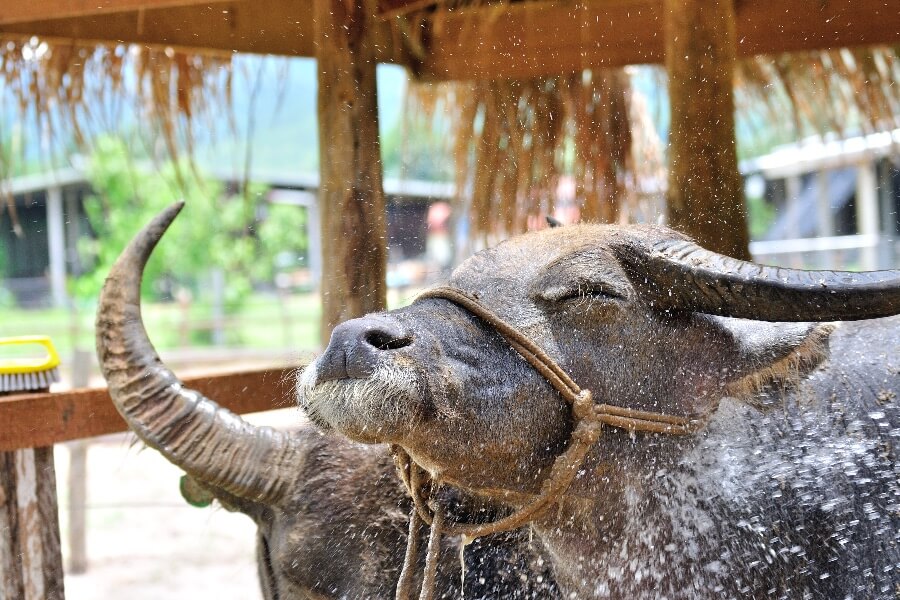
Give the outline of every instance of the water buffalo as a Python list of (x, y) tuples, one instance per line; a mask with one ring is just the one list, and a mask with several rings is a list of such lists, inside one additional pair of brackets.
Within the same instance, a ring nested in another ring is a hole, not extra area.
[[(158, 450), (227, 508), (248, 514), (258, 525), (257, 556), (263, 595), (268, 600), (339, 599), (393, 599), (407, 544), (410, 502), (395, 473), (394, 463), (385, 446), (369, 446), (326, 435), (309, 426), (289, 433), (252, 425), (198, 393), (186, 388), (158, 357), (147, 336), (140, 314), (140, 281), (149, 254), (180, 209), (177, 204), (160, 215), (134, 239), (111, 270), (100, 298), (96, 323), (98, 357), (114, 403), (135, 433), (148, 445)], [(443, 540), (436, 586), (440, 598), (555, 598), (558, 590), (525, 532), (511, 532), (477, 541), (463, 548), (459, 538)], [(489, 519), (503, 508), (451, 492), (446, 498), (461, 516)], [(418, 531), (423, 546), (428, 532)], [(424, 562), (419, 556), (419, 573)]]
[(665, 227), (577, 225), (528, 233), (474, 255), (453, 272), (448, 286), (496, 318), (491, 324), (455, 300), (429, 296), (401, 309), (349, 321), (337, 327), (326, 350), (298, 379), (298, 398), (311, 420), (360, 442), (398, 444), (439, 484), (479, 494), (516, 508), (532, 501), (572, 436), (574, 417), (568, 401), (499, 333), (501, 321), (539, 347), (582, 388), (591, 391), (596, 412), (601, 403), (651, 413), (695, 426), (690, 436), (635, 431), (630, 427), (606, 426), (557, 504), (531, 522), (565, 598), (900, 598), (900, 469), (896, 460), (900, 432), (900, 318), (900, 271), (869, 273), (804, 272), (743, 263), (705, 250)]

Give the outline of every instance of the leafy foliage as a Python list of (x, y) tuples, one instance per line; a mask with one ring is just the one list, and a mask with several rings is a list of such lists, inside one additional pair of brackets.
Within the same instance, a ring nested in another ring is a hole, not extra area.
[[(75, 295), (80, 298), (92, 298), (96, 296), (111, 265), (134, 234), (155, 215), (176, 200), (185, 200), (185, 208), (158, 247), (145, 270), (143, 295), (150, 299), (165, 299), (173, 297), (177, 290), (189, 290), (195, 298), (209, 301), (211, 272), (218, 269), (225, 273), (224, 303), (227, 311), (237, 308), (254, 287), (271, 279), (276, 254), (285, 251), (299, 253), (306, 250), (304, 222), (306, 217), (298, 207), (270, 207), (266, 221), (260, 218), (259, 204), (264, 202), (264, 188), (252, 184), (244, 195), (227, 194), (221, 183), (203, 179), (184, 166), (169, 163), (156, 170), (145, 169), (133, 163), (123, 141), (112, 138), (100, 138), (96, 144), (87, 173), (96, 194), (86, 199), (85, 208), (95, 237), (83, 241), (80, 250), (92, 268), (75, 282)], [(262, 231), (273, 241), (264, 241), (260, 235)]]
[(761, 196), (753, 196), (747, 195), (747, 216), (749, 232), (752, 239), (763, 239), (773, 224), (776, 218), (777, 210), (774, 206), (766, 202), (765, 198)]
[(406, 116), (406, 121), (399, 121), (383, 138), (383, 159), (385, 175), (391, 177), (428, 181), (440, 181), (449, 182), (454, 180), (454, 160), (448, 140), (448, 132), (430, 122), (419, 111)]

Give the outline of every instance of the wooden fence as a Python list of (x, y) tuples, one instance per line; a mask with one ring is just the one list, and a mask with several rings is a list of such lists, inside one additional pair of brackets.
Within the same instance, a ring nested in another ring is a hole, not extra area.
[[(63, 600), (64, 595), (55, 470), (53, 462), (53, 444), (124, 431), (129, 429), (116, 410), (105, 387), (56, 393), (23, 394), (0, 397), (0, 600)], [(293, 394), (293, 367), (184, 378), (185, 385), (215, 399), (222, 406), (240, 415), (287, 407)]]

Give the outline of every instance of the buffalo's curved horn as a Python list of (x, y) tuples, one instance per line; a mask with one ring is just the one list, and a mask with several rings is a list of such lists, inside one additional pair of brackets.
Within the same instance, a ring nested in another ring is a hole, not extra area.
[(241, 498), (264, 504), (275, 505), (285, 498), (294, 482), (291, 476), (302, 457), (296, 444), (289, 436), (270, 428), (253, 426), (199, 393), (185, 388), (176, 376), (162, 363), (148, 338), (142, 321), (140, 305), (140, 287), (143, 271), (150, 253), (183, 206), (181, 202), (168, 208), (147, 225), (130, 243), (113, 266), (101, 292), (96, 321), (97, 351), (100, 365), (114, 403), (128, 424), (146, 444), (160, 451), (165, 457), (197, 480)]
[(765, 321), (820, 321), (872, 319), (900, 313), (900, 270), (862, 272), (810, 271), (766, 266), (739, 260), (707, 250), (690, 241), (672, 239), (655, 243), (652, 247), (623, 247), (622, 258), (636, 286), (650, 299), (654, 307), (679, 311), (687, 310), (704, 313)]

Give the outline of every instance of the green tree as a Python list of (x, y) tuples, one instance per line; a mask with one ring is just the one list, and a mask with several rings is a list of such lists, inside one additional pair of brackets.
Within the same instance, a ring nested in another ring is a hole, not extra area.
[(453, 181), (455, 164), (447, 131), (441, 129), (440, 125), (432, 123), (420, 116), (412, 116), (405, 121), (401, 119), (384, 137), (382, 151), (385, 176), (430, 181)]
[(133, 162), (123, 141), (104, 137), (96, 143), (88, 171), (94, 194), (85, 200), (85, 208), (95, 236), (82, 242), (81, 251), (92, 268), (75, 282), (75, 294), (80, 298), (95, 298), (112, 263), (134, 234), (155, 215), (174, 201), (185, 200), (185, 208), (158, 247), (146, 268), (142, 292), (145, 297), (159, 299), (169, 296), (175, 287), (190, 289), (196, 298), (210, 301), (207, 282), (212, 271), (218, 269), (225, 273), (225, 311), (236, 309), (252, 290), (255, 283), (271, 278), (276, 249), (272, 244), (261, 242), (258, 232), (261, 226), (276, 240), (289, 238), (282, 229), (291, 230), (294, 236), (292, 250), (306, 243), (302, 225), (295, 231), (296, 219), (286, 219), (280, 211), (270, 212), (270, 219), (261, 222), (257, 208), (263, 200), (265, 188), (253, 184), (244, 195), (227, 195), (221, 184), (195, 176), (190, 169), (167, 163), (157, 170), (144, 169)]
[(261, 254), (266, 259), (258, 264), (256, 276), (262, 280), (269, 281), (274, 277), (276, 270), (288, 271), (301, 266), (308, 266), (308, 248), (306, 234), (306, 211), (297, 206), (280, 204), (270, 204), (259, 228), (259, 239), (261, 247)]

